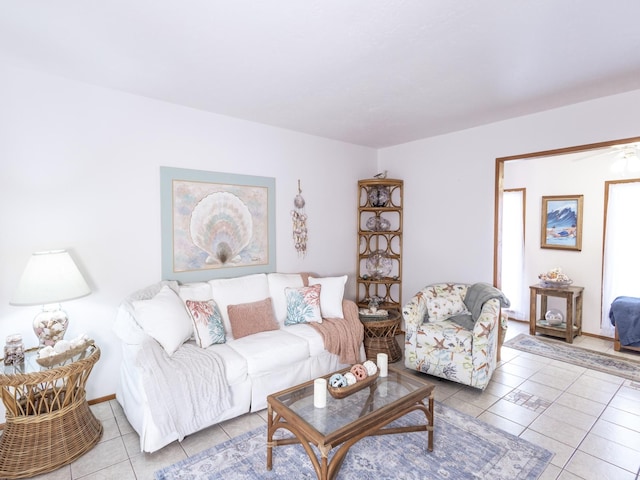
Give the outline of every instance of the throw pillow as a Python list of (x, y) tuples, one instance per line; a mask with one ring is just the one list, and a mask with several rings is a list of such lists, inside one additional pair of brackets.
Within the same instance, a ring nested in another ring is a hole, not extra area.
[(323, 318), (344, 318), (342, 305), (344, 294), (344, 289), (347, 279), (347, 275), (337, 277), (329, 277), (319, 278), (309, 277), (309, 285), (321, 284), (320, 304), (321, 312)]
[(193, 327), (189, 316), (181, 299), (169, 286), (163, 286), (157, 294), (151, 299), (132, 302), (134, 307), (137, 321), (146, 333), (157, 341), (170, 356), (186, 341), (193, 335)]
[(202, 301), (190, 300), (186, 300), (186, 304), (187, 310), (191, 317), (196, 342), (200, 347), (205, 348), (213, 344), (221, 344), (226, 342), (224, 327), (221, 314), (216, 303), (212, 300)]
[(462, 298), (457, 294), (449, 294), (451, 295), (438, 296), (431, 298), (427, 298), (427, 309), (429, 317), (429, 321), (442, 321), (456, 315), (464, 313), (469, 313), (467, 310)]
[(228, 305), (227, 309), (233, 335), (235, 339), (264, 331), (279, 330), (279, 325), (274, 315), (271, 298), (268, 297), (263, 300), (243, 304), (233, 305)]
[(276, 318), (281, 325), (284, 325), (287, 315), (287, 300), (285, 292), (285, 288), (298, 288), (304, 286), (302, 276), (298, 274), (269, 273), (267, 276), (270, 295), (273, 305)]
[(211, 288), (212, 297), (217, 303), (221, 312), (227, 338), (229, 340), (234, 339), (228, 313), (228, 306), (242, 304), (250, 302), (255, 302), (265, 298), (270, 297), (269, 288), (266, 274), (261, 273), (259, 274), (252, 274), (239, 277), (214, 279), (208, 282)]
[(320, 306), (321, 288), (321, 284), (316, 284), (308, 287), (292, 288), (285, 288), (285, 292), (287, 303), (287, 316), (285, 321), (285, 325), (292, 325), (302, 323), (307, 323), (311, 322), (322, 323), (322, 319)]

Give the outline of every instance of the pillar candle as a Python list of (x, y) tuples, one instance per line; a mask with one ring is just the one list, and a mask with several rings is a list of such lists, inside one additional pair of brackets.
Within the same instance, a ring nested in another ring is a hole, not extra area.
[(326, 408), (327, 384), (327, 380), (323, 378), (319, 378), (314, 380), (314, 407), (319, 408)]
[(387, 354), (383, 353), (378, 353), (377, 356), (377, 365), (380, 371), (380, 377), (387, 377), (388, 375), (388, 358)]

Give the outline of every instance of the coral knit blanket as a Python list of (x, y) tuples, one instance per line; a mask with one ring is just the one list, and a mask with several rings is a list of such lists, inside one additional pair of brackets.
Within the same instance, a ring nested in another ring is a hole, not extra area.
[(359, 319), (357, 306), (354, 302), (348, 301), (343, 301), (343, 313), (345, 318), (324, 318), (322, 323), (310, 323), (322, 336), (326, 350), (334, 354), (338, 355), (341, 363), (350, 364), (360, 363), (360, 350), (364, 337), (364, 329)]

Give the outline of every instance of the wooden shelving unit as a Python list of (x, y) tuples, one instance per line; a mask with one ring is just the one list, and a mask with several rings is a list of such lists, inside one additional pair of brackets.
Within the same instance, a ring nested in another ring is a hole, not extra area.
[(360, 308), (367, 308), (372, 297), (377, 297), (382, 301), (377, 308), (401, 311), (402, 261), (403, 203), (403, 181), (394, 179), (370, 179), (358, 181), (358, 237), (357, 282), (357, 302)]

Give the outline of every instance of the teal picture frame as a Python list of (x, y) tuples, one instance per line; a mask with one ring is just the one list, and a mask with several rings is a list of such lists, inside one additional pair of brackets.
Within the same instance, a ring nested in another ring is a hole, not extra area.
[(167, 167), (162, 166), (160, 171), (162, 279), (176, 280), (182, 283), (205, 281), (215, 278), (233, 277), (250, 274), (275, 272), (276, 266), (275, 229), (275, 178)]

